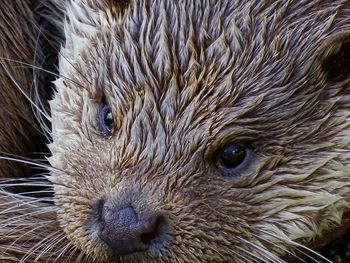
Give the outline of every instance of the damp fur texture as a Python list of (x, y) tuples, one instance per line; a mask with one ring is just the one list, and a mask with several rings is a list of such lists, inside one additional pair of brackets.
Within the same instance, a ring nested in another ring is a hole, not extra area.
[[(54, 186), (55, 208), (59, 224), (73, 248), (64, 249), (61, 256), (77, 249), (81, 251), (80, 258), (98, 262), (277, 262), (283, 262), (284, 257), (315, 256), (303, 246), (312, 248), (327, 239), (329, 233), (335, 233), (347, 227), (347, 214), (350, 203), (350, 106), (348, 58), (342, 59), (342, 51), (346, 54), (350, 41), (350, 1), (283, 1), (205, 1), (184, 0), (180, 1), (108, 1), (71, 0), (57, 2), (64, 15), (64, 41), (60, 53), (59, 70), (60, 78), (55, 82), (57, 91), (51, 103), (52, 125), (51, 163), (53, 172), (49, 179)], [(144, 252), (126, 256), (116, 256), (99, 237), (98, 213), (95, 207), (99, 200), (111, 200), (116, 204), (130, 204), (142, 216), (152, 209), (166, 218), (168, 225), (162, 244)], [(239, 143), (249, 146), (250, 154), (244, 165), (228, 175), (217, 166), (217, 154), (226, 144)], [(109, 137), (100, 133), (97, 115), (102, 102), (110, 105), (114, 118), (114, 131)]]
[[(97, 260), (108, 262), (111, 252), (98, 237), (96, 227), (90, 218), (94, 216), (93, 201), (100, 199), (125, 199), (140, 211), (146, 206), (165, 215), (170, 221), (167, 242), (158, 250), (127, 257), (120, 260), (159, 262), (214, 262), (232, 260), (236, 262), (271, 261), (299, 249), (298, 244), (311, 244), (340, 225), (349, 207), (350, 118), (349, 74), (335, 81), (324, 66), (328, 57), (337, 51), (350, 35), (350, 5), (348, 1), (276, 1), (272, 2), (246, 1), (130, 1), (129, 6), (119, 12), (114, 8), (117, 1), (75, 1), (65, 2), (66, 23), (64, 28), (65, 42), (61, 50), (60, 73), (72, 81), (61, 78), (56, 81), (57, 92), (50, 104), (53, 118), (53, 136), (51, 164), (65, 172), (54, 172), (51, 179), (55, 187), (55, 198), (58, 209), (58, 219), (69, 239), (87, 254)], [(245, 142), (254, 151), (247, 165), (227, 179), (216, 167), (215, 156), (218, 150), (230, 142)], [(99, 103), (104, 100), (110, 105), (115, 119), (115, 132), (107, 138), (99, 134), (96, 121)]]

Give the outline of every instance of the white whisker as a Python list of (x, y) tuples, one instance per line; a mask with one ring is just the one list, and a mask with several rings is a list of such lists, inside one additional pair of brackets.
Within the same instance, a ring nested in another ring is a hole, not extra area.
[[(42, 130), (42, 132), (48, 142), (50, 142), (51, 138), (50, 136), (51, 132), (46, 123), (42, 117), (43, 116), (40, 111), (37, 110), (37, 108), (41, 108), (43, 113), (44, 111), (44, 117), (46, 116), (50, 116), (50, 114), (45, 108), (42, 102), (41, 97), (39, 93), (39, 90), (37, 80), (36, 70), (33, 66), (32, 70), (33, 80), (34, 94), (35, 92), (34, 99), (34, 104), (38, 106), (34, 108), (32, 104), (32, 110)], [(39, 36), (40, 35), (38, 35), (35, 46), (33, 59), (33, 63), (35, 66), (36, 62), (36, 58), (38, 50)]]
[(285, 261), (281, 259), (277, 256), (259, 245), (244, 239), (240, 237), (237, 238), (243, 243), (245, 243), (254, 248), (258, 251), (260, 251), (264, 257), (266, 257), (269, 261), (266, 262), (284, 263), (285, 263)]
[(50, 244), (49, 242), (43, 250), (42, 248), (42, 250), (38, 256), (36, 257), (35, 261), (38, 261), (42, 255), (43, 255), (47, 252), (49, 251), (65, 239), (67, 238), (65, 236), (62, 232), (62, 235), (55, 238), (49, 240), (50, 242)]
[[(305, 251), (309, 252), (313, 255), (327, 262), (328, 263), (332, 263), (331, 261), (315, 251), (307, 247), (292, 240), (283, 238), (281, 236), (277, 236), (277, 235), (266, 231), (262, 229), (260, 229), (260, 231), (266, 234), (274, 237), (282, 241), (295, 247), (295, 249), (307, 257), (315, 262), (318, 262), (318, 260), (313, 257), (305, 252)], [(301, 248), (303, 249), (300, 249)]]
[[(31, 229), (20, 236), (14, 241), (13, 242), (11, 245), (12, 246), (19, 240), (23, 238), (29, 234), (30, 234), (40, 229), (41, 228), (46, 227), (48, 224), (53, 223), (56, 221), (54, 220), (49, 220), (51, 221), (46, 221), (39, 223), (39, 226), (38, 226), (34, 228), (29, 228)], [(38, 224), (37, 222), (36, 224), (32, 224), (34, 225), (38, 225)], [(24, 229), (20, 229), (18, 230), (22, 230)], [(27, 240), (27, 241), (31, 241), (29, 240), (31, 239)]]
[(40, 163), (38, 163), (34, 161), (30, 161), (22, 159), (14, 158), (10, 157), (0, 156), (0, 160), (2, 160), (13, 161), (22, 163), (34, 166), (34, 167), (38, 167), (43, 168), (49, 170), (56, 170), (62, 172), (64, 172), (54, 167)]
[(0, 61), (0, 66), (1, 64), (3, 68), (6, 72), (8, 76), (17, 88), (31, 104), (34, 107), (44, 116), (48, 119), (47, 120), (51, 121), (51, 118), (49, 116), (45, 115), (45, 113), (39, 108), (38, 107), (30, 98), (23, 90), (19, 85), (18, 83), (13, 77), (10, 73), (9, 71), (4, 65), (2, 61)]
[(252, 260), (252, 262), (256, 262), (258, 263), (260, 262), (269, 263), (269, 261), (267, 261), (263, 259), (262, 259), (257, 255), (256, 255), (249, 251), (241, 247), (238, 247), (237, 245), (236, 249), (241, 251)]
[(70, 253), (68, 257), (67, 258), (66, 263), (72, 262), (71, 261), (73, 257), (77, 252), (77, 248), (73, 246), (72, 247), (69, 251), (68, 253)]
[(288, 254), (302, 262), (306, 262), (306, 261), (299, 257), (294, 253), (292, 252), (294, 251), (289, 251), (285, 248), (279, 245), (277, 245), (272, 242), (268, 240), (263, 238), (260, 236), (253, 234), (253, 236), (265, 242), (270, 244), (270, 245), (274, 246), (283, 251), (287, 254)]
[[(78, 86), (82, 88), (86, 88), (80, 84), (71, 79), (70, 79), (66, 77), (50, 71), (45, 69), (38, 66), (33, 65), (29, 63), (24, 62), (12, 59), (3, 57), (0, 57), (0, 60), (2, 60), (8, 61), (12, 62), (17, 63), (30, 68), (34, 68), (41, 71), (51, 74), (54, 76), (62, 78), (68, 81), (73, 83)], [(49, 121), (51, 120), (49, 119), (48, 119)], [(0, 62), (1, 63), (2, 63), (1, 61)]]
[(72, 248), (72, 243), (69, 241), (61, 250), (61, 252), (55, 257), (57, 258), (55, 258), (53, 263), (57, 262), (57, 260), (61, 259), (61, 257), (67, 252), (68, 254), (69, 250), (67, 249)]
[(60, 233), (62, 236), (61, 230), (59, 230), (49, 235), (44, 238), (30, 249), (21, 259), (19, 263), (25, 263), (26, 261), (31, 255), (33, 253), (49, 240), (50, 240), (56, 235)]

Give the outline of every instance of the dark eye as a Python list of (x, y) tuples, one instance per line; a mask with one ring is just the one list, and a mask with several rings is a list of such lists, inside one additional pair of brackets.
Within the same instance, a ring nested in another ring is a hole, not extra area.
[(106, 135), (110, 135), (113, 131), (114, 127), (114, 120), (112, 112), (107, 103), (102, 103), (99, 110), (98, 117), (98, 122), (99, 128), (102, 134), (106, 136)]
[(326, 74), (327, 78), (327, 81), (332, 82), (337, 82), (344, 81), (350, 78), (350, 43), (349, 36), (346, 36), (345, 41), (344, 39), (338, 40), (337, 39), (332, 42), (332, 47), (338, 47), (337, 51), (330, 50), (332, 51), (323, 51), (328, 54), (328, 57), (324, 58), (322, 65), (323, 70)]
[(222, 167), (229, 169), (237, 168), (238, 167), (243, 163), (247, 156), (247, 149), (244, 145), (236, 144), (229, 144), (224, 147), (219, 153), (218, 158), (219, 165)]

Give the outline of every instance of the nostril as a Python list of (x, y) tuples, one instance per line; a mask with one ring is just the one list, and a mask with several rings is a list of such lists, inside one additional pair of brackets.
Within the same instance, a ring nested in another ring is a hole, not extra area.
[(160, 216), (156, 216), (152, 218), (151, 218), (148, 223), (144, 224), (146, 225), (145, 232), (140, 235), (140, 238), (143, 243), (149, 245), (157, 238), (160, 233), (161, 226), (162, 222), (162, 218)]
[(136, 252), (148, 250), (152, 246), (158, 247), (161, 243), (161, 238), (164, 227), (164, 218), (158, 215), (146, 216), (139, 216), (132, 206), (127, 207), (120, 209), (115, 209), (104, 204), (100, 210), (101, 231), (99, 234), (101, 239), (116, 253), (120, 255), (129, 254)]
[(99, 199), (101, 200), (97, 200), (99, 201), (95, 203), (94, 208), (97, 213), (98, 218), (101, 222), (103, 219), (103, 211), (105, 203), (106, 202), (102, 199)]

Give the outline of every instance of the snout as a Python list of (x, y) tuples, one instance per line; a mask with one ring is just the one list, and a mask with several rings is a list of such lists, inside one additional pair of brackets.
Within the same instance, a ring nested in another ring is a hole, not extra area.
[(167, 222), (164, 215), (154, 211), (150, 208), (139, 208), (130, 204), (114, 203), (109, 200), (102, 201), (98, 211), (100, 228), (99, 235), (100, 239), (107, 244), (114, 254), (119, 255), (126, 255), (149, 250), (161, 247), (165, 241)]

